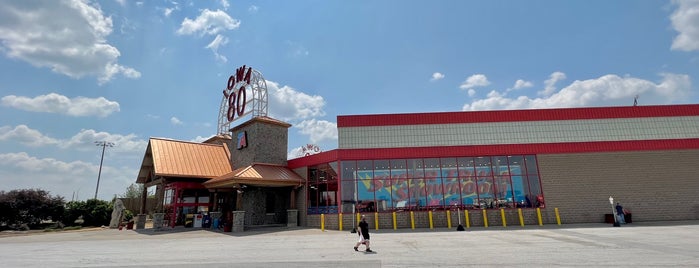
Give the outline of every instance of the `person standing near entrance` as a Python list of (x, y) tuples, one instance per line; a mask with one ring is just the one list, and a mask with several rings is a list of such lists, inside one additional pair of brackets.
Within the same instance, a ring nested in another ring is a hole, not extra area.
[(359, 229), (360, 229), (358, 233), (359, 239), (354, 248), (355, 251), (358, 251), (358, 247), (363, 243), (366, 247), (366, 252), (373, 252), (370, 248), (370, 242), (369, 227), (367, 222), (366, 221), (366, 216), (362, 214), (360, 222), (358, 225)]
[(623, 207), (619, 204), (621, 203), (617, 203), (616, 207), (615, 208), (617, 212), (617, 214), (618, 222), (621, 224), (625, 224), (625, 215)]

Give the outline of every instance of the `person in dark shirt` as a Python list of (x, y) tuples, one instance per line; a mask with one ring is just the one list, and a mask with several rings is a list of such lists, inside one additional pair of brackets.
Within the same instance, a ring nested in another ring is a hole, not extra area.
[(359, 229), (360, 229), (358, 233), (359, 239), (354, 248), (355, 251), (358, 251), (358, 247), (363, 243), (366, 247), (366, 252), (373, 252), (370, 248), (370, 242), (369, 227), (367, 222), (366, 221), (366, 216), (362, 214), (360, 222), (358, 225)]
[(621, 224), (625, 224), (625, 215), (623, 207), (619, 204), (621, 203), (617, 203), (616, 207), (615, 208), (617, 212), (617, 214), (618, 222)]

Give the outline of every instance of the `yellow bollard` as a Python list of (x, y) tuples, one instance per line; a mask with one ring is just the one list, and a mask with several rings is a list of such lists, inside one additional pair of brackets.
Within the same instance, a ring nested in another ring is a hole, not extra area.
[(557, 221), (557, 224), (560, 225), (561, 225), (561, 222), (558, 208), (554, 208), (555, 213)]
[(321, 218), (320, 216), (321, 222), (321, 231), (324, 231), (325, 229), (325, 223), (324, 214), (321, 214)]
[(342, 213), (340, 213), (338, 214), (339, 226), (339, 230), (342, 231), (343, 229), (343, 223), (342, 218), (343, 220)]
[(397, 225), (396, 212), (392, 212), (393, 224), (393, 229), (395, 230), (397, 229)]
[(505, 227), (507, 226), (505, 212), (503, 208), (500, 209), (502, 221), (502, 226)]
[(433, 222), (432, 211), (428, 211), (429, 226), (431, 230), (432, 228), (433, 230)]
[(375, 229), (378, 230), (379, 230), (379, 225), (378, 212), (375, 212), (375, 217), (374, 215), (375, 221)]
[(538, 222), (540, 226), (543, 226), (542, 218), (540, 208), (537, 208), (537, 212)]
[(360, 222), (361, 218), (360, 214), (358, 211), (356, 215), (356, 220), (357, 224)]
[(483, 218), (484, 222), (484, 227), (488, 228), (486, 227), (488, 227), (488, 223), (487, 214), (485, 209), (482, 209)]
[(469, 210), (464, 210), (465, 219), (466, 227), (466, 228), (470, 228), (469, 212)]
[(519, 219), (521, 227), (522, 226), (524, 226), (524, 221), (523, 217), (522, 210), (520, 207), (518, 210)]
[(448, 209), (446, 212), (447, 220), (448, 228), (452, 228), (451, 225), (451, 219), (450, 212)]
[(410, 211), (411, 227), (413, 229), (415, 229), (414, 212), (412, 211)]

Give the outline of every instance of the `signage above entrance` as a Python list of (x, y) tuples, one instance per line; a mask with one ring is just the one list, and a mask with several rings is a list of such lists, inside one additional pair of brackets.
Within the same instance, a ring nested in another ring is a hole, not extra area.
[(218, 122), (218, 134), (228, 134), (231, 122), (235, 121), (249, 114), (253, 117), (267, 116), (268, 102), (266, 82), (261, 73), (250, 67), (243, 65), (235, 70), (235, 73), (228, 78), (226, 86), (223, 92), (223, 96), (220, 107)]

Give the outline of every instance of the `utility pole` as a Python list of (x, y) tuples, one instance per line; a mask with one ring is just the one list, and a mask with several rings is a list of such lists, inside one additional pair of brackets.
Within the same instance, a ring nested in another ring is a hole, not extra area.
[(113, 147), (115, 144), (111, 142), (103, 141), (95, 141), (95, 144), (98, 146), (102, 146), (102, 151), (99, 169), (98, 176), (94, 199), (97, 199), (97, 197), (99, 186), (101, 174), (101, 172), (104, 156), (105, 148), (108, 147)]

